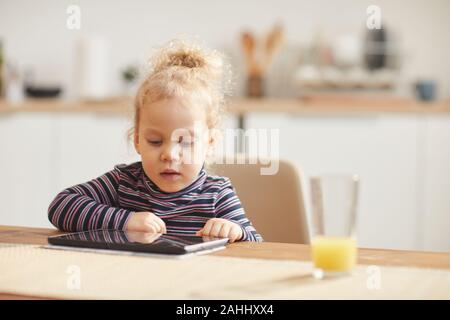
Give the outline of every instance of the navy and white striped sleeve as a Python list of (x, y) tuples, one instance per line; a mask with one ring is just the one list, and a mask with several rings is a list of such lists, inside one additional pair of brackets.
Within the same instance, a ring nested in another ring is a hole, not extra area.
[(51, 203), (48, 210), (48, 217), (50, 221), (54, 226), (63, 231), (84, 231), (98, 229), (116, 229), (121, 230), (125, 227), (126, 223), (132, 212), (129, 210), (118, 208), (118, 200), (117, 193), (119, 181), (119, 172), (117, 168), (97, 178), (85, 183), (79, 184), (66, 189), (59, 193)]
[(263, 240), (260, 234), (256, 230), (253, 226), (250, 220), (246, 217), (245, 212), (238, 197), (235, 192), (235, 190), (228, 178), (225, 178), (225, 181), (223, 185), (219, 190), (215, 204), (215, 211), (216, 217), (229, 220), (238, 224), (242, 228), (243, 232), (243, 237), (240, 241), (247, 241), (262, 242)]

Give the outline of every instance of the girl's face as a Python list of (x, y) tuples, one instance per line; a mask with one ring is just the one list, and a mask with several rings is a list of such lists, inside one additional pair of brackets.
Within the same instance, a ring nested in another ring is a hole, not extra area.
[(135, 148), (141, 156), (144, 172), (163, 192), (177, 192), (191, 184), (197, 177), (204, 163), (209, 148), (212, 142), (207, 125), (206, 112), (201, 105), (194, 104), (189, 106), (180, 99), (174, 98), (170, 99), (164, 99), (150, 104), (141, 108), (134, 138)]

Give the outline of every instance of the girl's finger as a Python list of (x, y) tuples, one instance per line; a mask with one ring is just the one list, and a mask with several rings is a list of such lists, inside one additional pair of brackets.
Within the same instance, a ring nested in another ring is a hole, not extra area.
[(219, 234), (219, 237), (223, 238), (228, 237), (229, 234), (231, 230), (231, 226), (227, 225), (228, 224), (223, 224)]
[(235, 228), (231, 228), (233, 229), (230, 231), (228, 238), (229, 236), (229, 242), (232, 243), (236, 241), (239, 237), (240, 236), (240, 232), (239, 229)]
[(220, 237), (220, 233), (223, 226), (223, 223), (216, 221), (213, 225), (211, 229), (210, 235), (216, 237)]
[(153, 223), (156, 227), (157, 233), (161, 233), (163, 229), (163, 225), (162, 227), (160, 223), (158, 220), (154, 220), (156, 221), (153, 221)]
[(156, 220), (155, 218), (156, 223), (159, 225), (160, 229), (160, 231), (158, 232), (165, 233), (166, 233), (166, 227), (164, 221), (158, 217), (157, 218)]
[(207, 236), (210, 235), (211, 229), (214, 223), (214, 221), (212, 220), (208, 220), (204, 227), (203, 228), (202, 234)]
[(148, 225), (152, 227), (153, 229), (153, 231), (151, 232), (159, 233), (161, 228), (156, 221), (152, 220), (148, 222)]
[(144, 230), (142, 231), (147, 232), (156, 233), (157, 231), (156, 232), (156, 227), (152, 224), (150, 223), (146, 223), (144, 226)]

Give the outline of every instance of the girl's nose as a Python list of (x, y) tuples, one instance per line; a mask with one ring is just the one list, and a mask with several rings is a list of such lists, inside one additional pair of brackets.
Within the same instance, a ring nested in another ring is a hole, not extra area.
[(181, 149), (178, 143), (169, 143), (171, 144), (167, 144), (167, 146), (162, 149), (161, 156), (161, 161), (168, 162), (176, 162), (180, 160), (181, 156), (180, 151), (181, 153)]

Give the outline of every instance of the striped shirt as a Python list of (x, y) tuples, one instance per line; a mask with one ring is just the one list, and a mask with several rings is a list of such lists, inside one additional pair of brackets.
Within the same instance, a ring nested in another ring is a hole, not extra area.
[(108, 229), (125, 230), (126, 224), (132, 213), (147, 211), (151, 212), (163, 220), (166, 225), (167, 232), (173, 234), (194, 234), (203, 227), (210, 218), (220, 218), (229, 220), (238, 224), (243, 229), (243, 236), (242, 241), (262, 241), (262, 237), (257, 232), (247, 217), (231, 183), (229, 178), (209, 175), (202, 169), (194, 182), (178, 192), (168, 193), (161, 190), (148, 178), (143, 169), (141, 162), (136, 162), (129, 165), (118, 165), (112, 170), (88, 182), (70, 187), (59, 193), (49, 206), (48, 213), (49, 220), (54, 226), (63, 231), (85, 231), (99, 229)]

